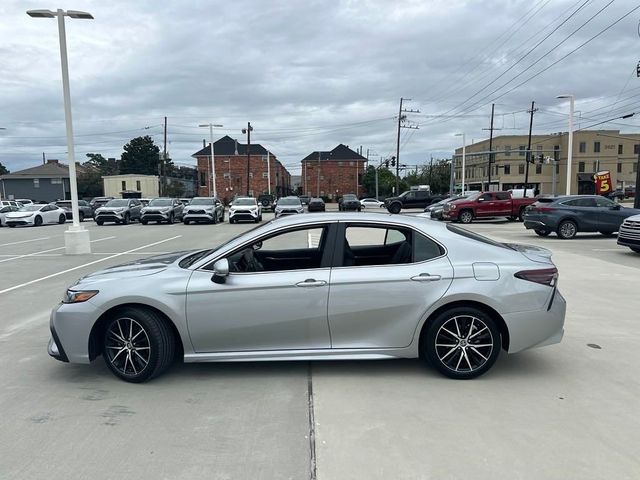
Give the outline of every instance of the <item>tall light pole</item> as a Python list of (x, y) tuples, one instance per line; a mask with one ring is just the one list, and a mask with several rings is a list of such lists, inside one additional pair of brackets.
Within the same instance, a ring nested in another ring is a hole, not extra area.
[[(214, 147), (213, 134), (213, 127), (219, 128), (224, 126), (220, 124), (214, 124), (210, 123), (208, 124), (200, 124), (199, 127), (209, 127), (210, 133), (210, 148), (211, 168), (211, 172), (212, 186), (213, 196), (217, 198), (216, 172), (215, 165)], [(211, 195), (211, 189), (210, 192)]]
[(65, 233), (65, 254), (82, 254), (91, 252), (89, 231), (84, 229), (79, 222), (79, 215), (76, 172), (72, 120), (67, 51), (65, 25), (64, 17), (67, 16), (74, 19), (94, 19), (90, 13), (72, 10), (57, 9), (55, 12), (50, 10), (30, 10), (26, 13), (33, 18), (57, 18), (58, 26), (62, 76), (66, 131), (72, 207), (72, 219), (73, 223)]
[(247, 157), (247, 182), (246, 195), (249, 196), (250, 192), (250, 149), (251, 145), (250, 140), (251, 131), (253, 131), (253, 127), (251, 125), (248, 121), (247, 129), (242, 129), (242, 134), (247, 134), (247, 147), (246, 151)]
[(457, 136), (462, 136), (463, 143), (462, 162), (462, 170), (461, 174), (462, 180), (462, 187), (461, 192), (463, 196), (465, 192), (465, 176), (466, 154), (466, 137), (465, 133), (458, 133), (454, 135)]
[(569, 129), (568, 136), (568, 152), (567, 167), (566, 190), (566, 195), (570, 195), (571, 185), (571, 175), (573, 147), (573, 127), (574, 105), (574, 95), (569, 94), (566, 94), (555, 97), (561, 99), (570, 99)]

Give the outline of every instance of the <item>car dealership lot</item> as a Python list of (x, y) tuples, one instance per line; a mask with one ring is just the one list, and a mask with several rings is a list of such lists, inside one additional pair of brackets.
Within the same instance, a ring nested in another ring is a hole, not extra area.
[(536, 244), (551, 249), (560, 272), (560, 288), (568, 303), (563, 343), (502, 358), (486, 376), (469, 382), (447, 380), (417, 360), (365, 362), (318, 362), (186, 364), (145, 385), (130, 385), (113, 377), (100, 359), (91, 366), (62, 364), (46, 356), (49, 311), (61, 298), (65, 288), (81, 276), (98, 269), (162, 252), (214, 246), (254, 224), (97, 226), (90, 221), (83, 224), (91, 231), (92, 255), (64, 256), (63, 224), (36, 228), (0, 229), (0, 409), (0, 478), (112, 478), (129, 474), (141, 478), (313, 478), (326, 479), (395, 478), (638, 478), (640, 463), (636, 453), (640, 427), (636, 406), (640, 393), (637, 371), (640, 256), (600, 235), (579, 235), (573, 241), (538, 237), (518, 223), (485, 220), (466, 227), (501, 241)]

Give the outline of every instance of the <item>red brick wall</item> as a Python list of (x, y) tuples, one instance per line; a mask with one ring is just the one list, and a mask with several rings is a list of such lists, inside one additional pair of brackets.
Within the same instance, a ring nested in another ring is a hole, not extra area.
[[(355, 194), (359, 196), (364, 192), (361, 183), (361, 179), (364, 173), (366, 162), (363, 160), (356, 160), (332, 161), (323, 160), (319, 162), (311, 160), (302, 162), (302, 174), (301, 186), (304, 193), (313, 196), (318, 196), (318, 169), (320, 174), (320, 195), (329, 197), (333, 199), (348, 193)], [(356, 180), (356, 174), (358, 177), (358, 183)]]
[[(217, 196), (227, 203), (235, 194), (245, 195), (247, 191), (247, 157), (243, 155), (231, 156), (215, 155), (216, 181)], [(268, 173), (266, 157), (263, 161), (262, 155), (251, 155), (249, 170), (251, 174), (249, 181), (249, 186), (255, 196), (268, 192), (268, 179), (262, 175)], [(281, 196), (287, 194), (290, 186), (290, 174), (274, 156), (270, 155), (269, 159), (271, 167), (271, 190), (272, 194)], [(198, 181), (198, 196), (211, 196), (211, 166), (210, 157), (203, 157), (197, 157)]]

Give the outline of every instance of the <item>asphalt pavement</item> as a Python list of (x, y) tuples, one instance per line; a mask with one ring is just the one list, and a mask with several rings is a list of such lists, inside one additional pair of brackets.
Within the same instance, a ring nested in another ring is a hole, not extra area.
[(160, 378), (143, 385), (128, 384), (113, 377), (100, 359), (91, 365), (67, 365), (49, 358), (46, 352), (49, 313), (69, 285), (88, 272), (158, 253), (215, 246), (253, 225), (157, 225), (99, 226), (85, 221), (91, 233), (92, 255), (64, 256), (64, 225), (0, 230), (0, 479), (102, 478), (177, 479), (484, 479), (635, 479), (640, 478), (638, 400), (640, 396), (638, 316), (640, 309), (640, 256), (615, 244), (615, 238), (584, 234), (571, 241), (538, 237), (517, 222), (481, 221), (468, 228), (498, 240), (539, 245), (551, 249), (560, 272), (560, 288), (568, 303), (565, 338), (561, 344), (502, 357), (487, 375), (472, 381), (451, 381), (440, 376), (417, 360), (362, 362), (298, 362), (191, 364), (177, 365)]

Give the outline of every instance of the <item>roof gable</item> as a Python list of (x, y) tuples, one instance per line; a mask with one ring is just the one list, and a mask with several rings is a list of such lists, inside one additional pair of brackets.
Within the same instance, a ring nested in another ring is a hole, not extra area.
[(302, 160), (303, 162), (308, 161), (318, 161), (319, 156), (321, 161), (342, 161), (346, 160), (351, 161), (366, 161), (367, 159), (343, 144), (340, 144), (330, 151), (314, 151)]
[(52, 162), (10, 173), (1, 177), (4, 179), (17, 178), (60, 177), (69, 178), (69, 171), (68, 166), (60, 164), (56, 162)]
[[(237, 148), (237, 155), (247, 155), (247, 145), (237, 142), (237, 147), (236, 145), (236, 140), (226, 135), (214, 142), (214, 155), (228, 156), (232, 156), (236, 155), (236, 148)], [(250, 151), (251, 154), (266, 155), (267, 151), (261, 144), (251, 144)], [(192, 155), (192, 157), (205, 156), (210, 156), (210, 143)]]

